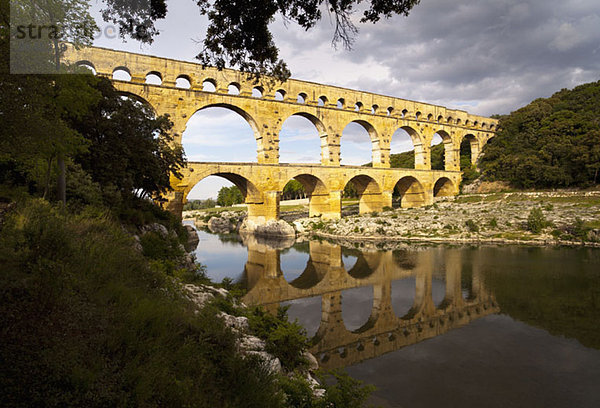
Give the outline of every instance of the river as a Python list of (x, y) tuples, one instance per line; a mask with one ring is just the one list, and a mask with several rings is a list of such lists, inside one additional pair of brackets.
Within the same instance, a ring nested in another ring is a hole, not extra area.
[(197, 260), (207, 267), (207, 276), (218, 282), (227, 277), (244, 284), (249, 291), (243, 300), (249, 304), (260, 304), (271, 310), (287, 305), (290, 319), (297, 319), (313, 339), (312, 352), (324, 368), (343, 369), (353, 377), (377, 386), (369, 402), (384, 407), (600, 407), (600, 249), (558, 247), (401, 245), (393, 252), (343, 247), (326, 241), (270, 243), (254, 238), (242, 239), (236, 235), (216, 235), (199, 230), (200, 242), (196, 251)]

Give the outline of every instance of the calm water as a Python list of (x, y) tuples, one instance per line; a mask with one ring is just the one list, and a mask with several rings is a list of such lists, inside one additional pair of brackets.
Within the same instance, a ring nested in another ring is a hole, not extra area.
[(302, 324), (315, 341), (312, 350), (323, 367), (343, 369), (353, 376), (377, 387), (371, 402), (384, 407), (600, 407), (600, 250), (576, 248), (411, 246), (395, 251), (362, 251), (318, 241), (269, 245), (251, 238), (244, 241), (236, 235), (221, 236), (200, 232), (197, 260), (206, 265), (208, 274), (216, 282), (228, 277), (246, 285), (249, 291), (244, 301), (274, 310), (280, 305), (289, 305), (288, 315)]

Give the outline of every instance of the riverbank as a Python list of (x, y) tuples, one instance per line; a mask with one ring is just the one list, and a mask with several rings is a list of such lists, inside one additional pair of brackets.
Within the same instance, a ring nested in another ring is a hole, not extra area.
[[(389, 208), (379, 213), (346, 216), (339, 220), (327, 221), (316, 218), (301, 217), (290, 223), (298, 236), (317, 236), (349, 243), (372, 242), (384, 244), (388, 242), (418, 242), (474, 244), (486, 243), (548, 246), (553, 245), (580, 245), (600, 247), (600, 191), (556, 191), (552, 192), (519, 192), (463, 195), (438, 199), (433, 205), (415, 208)], [(210, 216), (200, 214), (196, 216), (197, 223), (210, 223), (214, 213)], [(224, 213), (221, 219), (232, 219), (232, 213)], [(235, 231), (236, 223), (230, 222), (230, 231)], [(237, 213), (238, 220), (243, 219), (243, 214)], [(216, 218), (211, 224), (219, 224)]]

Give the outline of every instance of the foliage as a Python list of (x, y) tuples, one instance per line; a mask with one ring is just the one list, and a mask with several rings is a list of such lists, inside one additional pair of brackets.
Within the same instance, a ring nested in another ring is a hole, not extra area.
[(230, 187), (223, 187), (219, 190), (217, 198), (217, 205), (224, 207), (229, 207), (236, 204), (240, 204), (244, 202), (244, 198), (241, 192), (237, 186), (232, 186)]
[(489, 180), (503, 180), (518, 188), (586, 187), (598, 183), (600, 168), (600, 119), (600, 81), (579, 86), (571, 90), (564, 89), (547, 99), (537, 99), (526, 106), (500, 119), (497, 135), (485, 146), (480, 164), (484, 177)]
[(73, 216), (42, 202), (36, 201), (23, 206), (5, 220), (0, 236), (0, 261), (4, 267), (0, 279), (0, 316), (2, 327), (9, 328), (0, 334), (0, 389), (0, 405), (14, 407), (37, 406), (83, 406), (90, 407), (113, 406), (228, 406), (281, 407), (281, 394), (273, 376), (253, 357), (241, 358), (237, 352), (235, 336), (209, 307), (198, 313), (179, 294), (179, 289), (158, 269), (154, 269), (132, 245), (132, 239), (106, 217)]
[[(201, 14), (208, 16), (209, 25), (203, 41), (203, 48), (197, 57), (203, 64), (215, 66), (220, 69), (229, 66), (235, 67), (254, 75), (269, 74), (284, 82), (291, 74), (285, 63), (279, 59), (279, 51), (273, 40), (269, 26), (276, 14), (281, 15), (285, 22), (294, 22), (306, 30), (312, 29), (322, 17), (322, 7), (326, 8), (334, 23), (333, 45), (342, 42), (346, 48), (350, 49), (358, 30), (354, 24), (354, 12), (361, 0), (338, 1), (330, 0), (265, 0), (225, 1), (196, 0)], [(104, 18), (117, 24), (123, 29), (123, 33), (141, 41), (151, 43), (158, 30), (154, 24), (156, 20), (164, 18), (167, 12), (166, 0), (158, 0), (147, 2), (133, 2), (126, 0), (104, 0), (107, 6), (103, 13)], [(360, 23), (375, 23), (383, 17), (388, 18), (395, 14), (406, 15), (420, 0), (399, 0), (390, 2), (370, 0), (360, 19)]]
[(363, 385), (363, 382), (354, 379), (345, 373), (337, 371), (326, 373), (321, 373), (320, 378), (321, 383), (327, 384), (326, 377), (328, 375), (334, 376), (335, 384), (326, 386), (326, 402), (325, 407), (346, 408), (361, 408), (369, 396), (376, 388), (372, 385)]
[(304, 187), (298, 180), (292, 179), (285, 186), (282, 192), (282, 199), (286, 200), (295, 199), (303, 198), (306, 194)]
[(265, 340), (266, 344), (266, 351), (279, 358), (283, 366), (290, 370), (301, 367), (305, 367), (307, 363), (301, 354), (308, 348), (308, 342), (304, 328), (296, 322), (290, 323), (287, 317), (287, 308), (280, 307), (276, 315), (271, 314), (261, 308), (256, 307), (248, 314), (250, 329), (256, 336)]
[(203, 200), (190, 200), (184, 205), (183, 210), (185, 211), (194, 210), (198, 210), (210, 208), (214, 208), (216, 205), (216, 201), (210, 198)]
[[(390, 166), (393, 168), (408, 168), (413, 169), (415, 157), (414, 156), (414, 150), (396, 154), (390, 154)], [(434, 170), (444, 170), (444, 160), (445, 152), (443, 143), (440, 143), (431, 147), (431, 168)]]
[(542, 208), (533, 208), (530, 212), (528, 216), (527, 223), (527, 228), (530, 232), (538, 234), (548, 225), (548, 223), (541, 209)]
[(479, 227), (472, 219), (468, 219), (465, 224), (470, 232), (479, 232)]

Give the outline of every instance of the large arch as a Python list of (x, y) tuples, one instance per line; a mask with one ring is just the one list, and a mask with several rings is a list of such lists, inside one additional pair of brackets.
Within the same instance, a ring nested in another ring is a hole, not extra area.
[[(453, 142), (452, 137), (444, 130), (439, 130), (435, 133), (431, 146), (432, 150), (435, 145), (435, 135), (439, 136), (441, 138), (443, 146), (443, 169), (447, 171), (458, 170), (458, 159)], [(434, 165), (432, 165), (432, 170), (433, 169), (441, 169)], [(434, 160), (432, 156), (432, 164)]]
[[(345, 158), (349, 165), (362, 165), (367, 164), (367, 155), (356, 155), (359, 150), (369, 150), (371, 163), (376, 167), (381, 162), (379, 141), (376, 129), (368, 122), (364, 120), (353, 120), (346, 125), (342, 131), (342, 135), (340, 141), (340, 160), (342, 163)], [(360, 128), (366, 133), (368, 138), (365, 143), (363, 136), (357, 133), (362, 133)], [(346, 133), (346, 144), (343, 143), (344, 137)], [(354, 144), (355, 146), (350, 145), (348, 142)], [(353, 157), (348, 157), (353, 154)]]
[(415, 177), (409, 176), (405, 176), (397, 182), (394, 188), (394, 193), (398, 195), (400, 199), (400, 206), (403, 208), (417, 207), (425, 204), (426, 200), (425, 191), (423, 186)]
[[(479, 142), (476, 136), (472, 134), (465, 134), (460, 141), (460, 154), (461, 158), (460, 163), (461, 171), (469, 166), (473, 166), (476, 165), (479, 154)], [(468, 160), (464, 158), (468, 156)]]
[(326, 129), (323, 123), (315, 116), (306, 112), (297, 112), (287, 117), (283, 123), (279, 132), (279, 162), (292, 163), (321, 163), (326, 153), (322, 150), (327, 147), (327, 143), (322, 143), (321, 138), (327, 135)]
[(382, 190), (378, 183), (372, 177), (365, 175), (357, 175), (346, 181), (344, 191), (346, 191), (349, 184), (353, 185), (353, 191), (358, 199), (359, 201), (359, 214), (362, 214), (372, 212), (378, 212), (382, 210), (381, 200)]
[(263, 149), (259, 126), (255, 119), (243, 109), (227, 103), (211, 103), (197, 109), (187, 119), (181, 138), (181, 143), (190, 161), (215, 162), (228, 162), (233, 154), (243, 159), (239, 161), (256, 162), (258, 156)]
[(212, 176), (218, 176), (223, 178), (236, 186), (240, 191), (244, 198), (244, 202), (250, 206), (252, 204), (260, 204), (263, 200), (262, 195), (254, 183), (242, 175), (229, 172), (225, 173), (216, 171), (214, 172), (209, 171), (202, 174), (196, 175), (192, 173), (191, 179), (188, 184), (183, 193), (183, 202), (185, 203), (190, 192), (197, 184), (207, 177)]
[(140, 103), (145, 106), (151, 109), (155, 116), (158, 116), (157, 110), (154, 105), (147, 100), (147, 99), (136, 93), (129, 92), (125, 91), (117, 91), (118, 94), (123, 97), (129, 98), (135, 101)]
[[(426, 161), (424, 155), (424, 151), (421, 138), (418, 132), (413, 128), (409, 126), (402, 126), (395, 131), (392, 136), (390, 146), (390, 161), (391, 167), (411, 168), (415, 169), (424, 168)], [(408, 162), (406, 155), (400, 156), (396, 156), (396, 160), (392, 160), (392, 155), (402, 153), (407, 153), (412, 151), (412, 155)]]
[(324, 182), (316, 176), (309, 174), (298, 174), (291, 178), (301, 183), (308, 199), (309, 209), (309, 217), (316, 217), (330, 212), (329, 191)]

